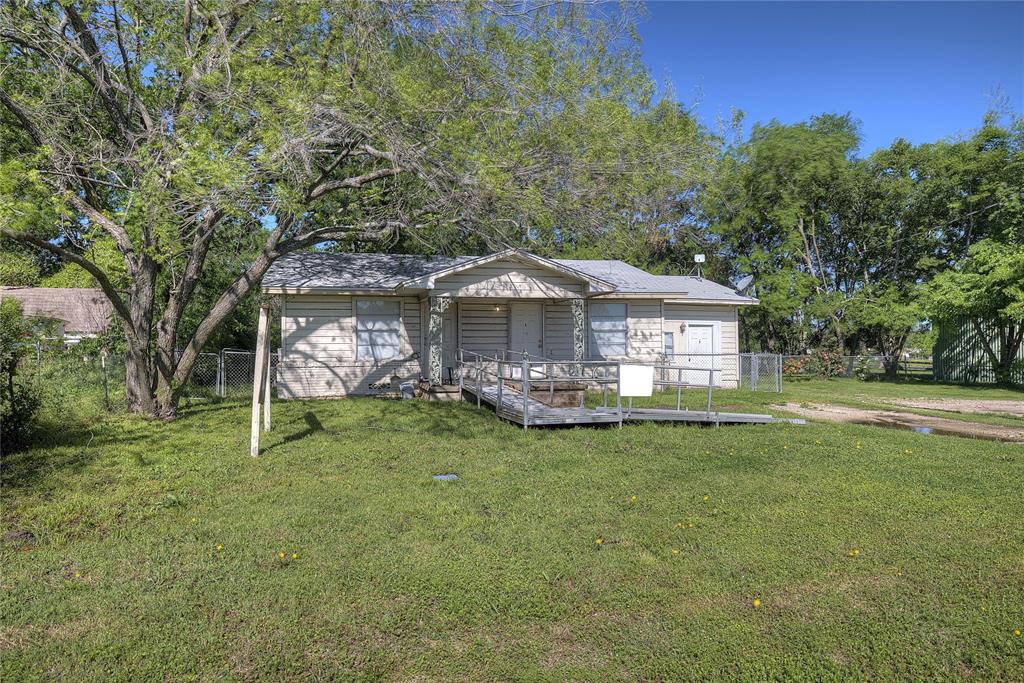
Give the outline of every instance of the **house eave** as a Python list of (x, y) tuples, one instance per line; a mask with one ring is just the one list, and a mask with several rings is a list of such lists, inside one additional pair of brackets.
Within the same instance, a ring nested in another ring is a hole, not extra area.
[(394, 288), (356, 288), (334, 287), (262, 287), (262, 293), (270, 295), (313, 295), (317, 294), (334, 295), (398, 296), (402, 294)]
[(424, 276), (409, 279), (399, 283), (395, 289), (433, 289), (437, 280), (499, 260), (507, 258), (541, 266), (570, 277), (586, 284), (592, 295), (615, 291), (615, 285), (609, 282), (552, 260), (514, 248), (509, 248), (494, 253), (456, 264)]

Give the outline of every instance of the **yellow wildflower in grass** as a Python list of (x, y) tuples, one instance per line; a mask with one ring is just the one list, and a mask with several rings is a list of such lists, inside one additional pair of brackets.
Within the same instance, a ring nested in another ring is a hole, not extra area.
[(196, 517), (194, 517), (190, 519), (192, 523), (196, 523), (198, 521)]
[(1021, 637), (1022, 633), (1021, 628), (1020, 630), (1019, 628), (1014, 630), (1014, 635), (1017, 637)]
[(856, 446), (854, 446), (858, 449), (861, 449), (862, 447), (862, 445), (860, 441), (856, 442)]
[(285, 554), (283, 551), (278, 553), (278, 557), (281, 559), (283, 559), (285, 558)]
[(688, 524), (688, 528), (694, 528), (694, 524), (692, 522)]
[(79, 572), (75, 572), (75, 578), (81, 578), (81, 573)]
[(677, 528), (682, 528), (683, 526), (682, 522), (678, 522), (675, 526)]
[(710, 496), (706, 495), (703, 497), (703, 501), (705, 502), (709, 501), (709, 497)]
[(296, 559), (298, 558), (298, 554), (296, 553), (292, 553), (291, 557), (292, 559)]
[(218, 551), (222, 551), (223, 547), (222, 544), (217, 544), (216, 549)]
[(860, 554), (860, 549), (854, 549), (854, 556), (859, 556)]
[(672, 550), (672, 554), (675, 555), (679, 555), (681, 551), (677, 548)]
[(604, 540), (600, 537), (597, 537), (595, 540), (595, 545), (599, 545), (598, 546), (602, 545), (603, 541)]
[(754, 608), (759, 608), (761, 605), (761, 600), (756, 598), (755, 598), (752, 603)]
[(631, 502), (634, 503), (637, 501), (637, 497), (636, 495), (632, 495), (630, 499)]

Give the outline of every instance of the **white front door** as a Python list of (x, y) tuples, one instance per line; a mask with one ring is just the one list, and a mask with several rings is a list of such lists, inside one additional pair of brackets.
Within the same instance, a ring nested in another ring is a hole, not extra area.
[(513, 302), (510, 307), (510, 351), (521, 352), (525, 351), (531, 355), (538, 358), (542, 357), (543, 304), (530, 302)]
[(686, 331), (686, 357), (683, 364), (688, 368), (686, 374), (686, 381), (691, 384), (707, 385), (709, 380), (708, 370), (715, 370), (711, 383), (718, 385), (720, 377), (720, 366), (717, 356), (711, 355), (715, 353), (714, 342), (714, 325), (702, 325), (690, 323)]

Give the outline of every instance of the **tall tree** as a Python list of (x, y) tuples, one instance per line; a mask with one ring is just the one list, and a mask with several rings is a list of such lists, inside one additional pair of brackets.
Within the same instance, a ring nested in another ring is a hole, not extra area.
[(784, 125), (777, 122), (754, 127), (749, 140), (727, 151), (727, 157), (717, 182), (707, 188), (704, 205), (727, 257), (740, 272), (754, 276), (762, 307), (750, 314), (763, 331), (763, 347), (774, 350), (802, 350), (829, 331), (842, 343), (846, 308), (840, 294), (856, 276), (845, 266), (850, 249), (842, 240), (840, 228), (853, 186), (850, 163), (858, 142), (857, 126), (849, 116), (824, 115), (798, 125)]
[[(2, 171), (25, 179), (16, 196), (2, 197), (1, 218), (27, 197), (44, 195), (51, 219), (3, 221), (0, 235), (46, 251), (89, 272), (111, 301), (126, 335), (128, 404), (138, 412), (171, 418), (200, 350), (280, 255), (337, 240), (438, 244), (521, 242), (544, 230), (584, 231), (623, 211), (611, 200), (614, 179), (656, 153), (666, 169), (679, 169), (688, 161), (650, 135), (635, 149), (632, 121), (652, 116), (651, 86), (630, 33), (630, 9), (493, 2), (452, 3), (238, 0), (123, 0), (109, 3), (5, 2), (0, 10), (0, 32), (7, 67), (0, 74), (0, 134), (13, 155)], [(110, 239), (120, 255), (124, 282), (79, 247)], [(229, 253), (234, 244), (252, 245), (252, 259), (235, 259), (230, 277), (210, 277), (211, 253)], [(591, 159), (585, 143), (595, 123), (614, 116), (630, 125), (604, 127), (606, 157)]]

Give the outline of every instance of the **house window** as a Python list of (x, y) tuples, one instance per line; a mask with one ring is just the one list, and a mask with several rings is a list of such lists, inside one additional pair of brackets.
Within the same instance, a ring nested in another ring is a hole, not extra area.
[(671, 363), (675, 354), (674, 341), (674, 332), (663, 332), (664, 348), (664, 354), (669, 362)]
[(627, 355), (627, 303), (591, 303), (590, 308), (590, 346), (595, 356), (599, 358), (619, 357)]
[(379, 361), (398, 358), (400, 349), (400, 304), (399, 300), (375, 299), (358, 299), (356, 303), (356, 333), (357, 359)]

